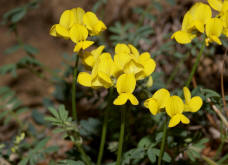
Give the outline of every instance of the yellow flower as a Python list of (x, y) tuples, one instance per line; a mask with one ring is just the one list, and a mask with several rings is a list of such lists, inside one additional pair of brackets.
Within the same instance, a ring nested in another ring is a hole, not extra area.
[(192, 17), (192, 23), (191, 23), (193, 27), (195, 27), (199, 32), (204, 33), (204, 25), (206, 24), (207, 20), (211, 18), (212, 16), (212, 12), (210, 7), (206, 4), (199, 2), (197, 3), (195, 3), (189, 11), (189, 12)]
[(160, 112), (160, 109), (165, 108), (167, 102), (170, 96), (170, 95), (169, 91), (163, 88), (158, 90), (157, 90), (152, 97), (148, 99), (144, 102), (144, 106), (149, 109), (152, 114), (155, 115)]
[(175, 126), (181, 122), (185, 124), (189, 124), (190, 122), (188, 118), (182, 114), (184, 109), (184, 104), (182, 100), (179, 96), (171, 96), (168, 100), (166, 106), (166, 112), (171, 118), (168, 126), (170, 127), (174, 127)]
[(134, 76), (134, 74), (121, 74), (117, 80), (116, 86), (117, 90), (117, 91), (119, 95), (114, 101), (113, 103), (116, 105), (121, 105), (125, 104), (128, 100), (134, 105), (138, 105), (138, 101), (136, 97), (132, 94), (135, 88), (136, 84), (136, 80)]
[(95, 42), (86, 40), (88, 36), (88, 30), (82, 25), (78, 24), (74, 24), (72, 28), (70, 30), (70, 37), (72, 41), (76, 43), (76, 45), (74, 49), (74, 52), (79, 52), (82, 48), (83, 50), (85, 49), (92, 45)]
[(175, 38), (176, 41), (181, 44), (187, 44), (191, 42), (196, 36), (194, 33), (193, 35), (191, 31), (192, 25), (191, 26), (192, 18), (192, 17), (188, 11), (184, 16), (182, 24), (182, 28), (181, 30), (174, 33), (171, 37), (171, 39)]
[(79, 73), (77, 81), (82, 85), (87, 87), (98, 88), (103, 87), (108, 88), (112, 86), (113, 84), (111, 77), (113, 72), (112, 69), (113, 61), (111, 55), (108, 53), (102, 53), (98, 58), (94, 66), (93, 67), (92, 72), (91, 74), (84, 72)]
[(195, 96), (191, 98), (191, 93), (187, 87), (184, 87), (183, 89), (185, 100), (184, 108), (184, 112), (197, 112), (201, 107), (203, 103), (202, 99), (198, 96)]
[(208, 0), (209, 5), (215, 10), (220, 12), (220, 14), (222, 14), (228, 10), (228, 1), (226, 0)]
[(221, 16), (221, 20), (223, 23), (223, 34), (225, 34), (227, 38), (228, 36), (228, 11), (227, 11)]
[(95, 49), (90, 52), (86, 52), (82, 55), (82, 59), (83, 63), (92, 68), (96, 62), (98, 58), (102, 53), (103, 49), (104, 51), (105, 46), (103, 45), (99, 46), (99, 47)]
[(91, 33), (90, 33), (92, 36), (97, 35), (102, 31), (106, 30), (107, 29), (105, 25), (102, 21), (98, 19), (96, 15), (92, 12), (86, 12), (83, 17), (83, 23), (85, 24), (87, 28)]
[(219, 37), (222, 33), (223, 29), (223, 25), (222, 21), (218, 18), (212, 18), (208, 20), (206, 24), (206, 32), (207, 38), (205, 40), (206, 46), (208, 46), (210, 42), (215, 42), (220, 45), (222, 44), (219, 38)]
[(134, 74), (136, 79), (136, 80), (143, 79), (151, 74), (155, 69), (156, 64), (154, 60), (151, 58), (149, 53), (147, 52), (145, 52), (140, 55), (137, 49), (132, 45), (121, 44), (117, 44), (115, 48), (114, 62), (120, 70), (127, 74)]
[(173, 39), (174, 37), (176, 41), (181, 44), (187, 44), (191, 42), (196, 36), (195, 31), (196, 30), (202, 33), (204, 33), (204, 25), (206, 24), (207, 20), (211, 18), (212, 14), (211, 10), (209, 6), (203, 3), (199, 2), (192, 6), (190, 10), (185, 14), (182, 24), (182, 29), (174, 33), (171, 37)]
[(51, 35), (55, 37), (62, 37), (66, 39), (69, 39), (70, 37), (70, 30), (72, 26), (76, 23), (78, 24), (82, 24), (82, 18), (84, 14), (85, 13), (83, 9), (79, 8), (75, 8), (70, 10), (65, 10), (62, 14), (60, 18), (59, 24), (56, 24), (51, 27), (50, 31), (50, 35)]

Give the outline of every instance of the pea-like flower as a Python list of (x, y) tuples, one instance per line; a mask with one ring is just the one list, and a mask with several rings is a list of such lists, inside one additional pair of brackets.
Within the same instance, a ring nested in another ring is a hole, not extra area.
[(80, 72), (78, 76), (77, 80), (81, 85), (94, 88), (98, 88), (103, 87), (108, 88), (112, 86), (113, 84), (111, 77), (113, 73), (113, 69), (112, 64), (113, 66), (113, 61), (111, 55), (108, 53), (103, 53), (103, 54), (99, 56), (94, 66), (93, 65), (92, 73), (90, 74), (86, 72)]
[(74, 52), (78, 52), (82, 49), (84, 50), (90, 46), (95, 42), (91, 41), (88, 41), (87, 39), (88, 35), (88, 31), (85, 27), (85, 26), (78, 24), (74, 24), (72, 28), (70, 30), (70, 37), (73, 42), (76, 43), (74, 50)]
[(197, 112), (201, 107), (203, 103), (202, 99), (198, 96), (191, 97), (191, 93), (189, 89), (186, 87), (184, 87), (183, 90), (185, 101), (184, 108), (184, 112)]
[(144, 102), (144, 106), (150, 110), (151, 114), (155, 115), (160, 112), (160, 109), (165, 108), (167, 102), (170, 96), (170, 95), (169, 91), (163, 88), (158, 90), (153, 94), (153, 96), (152, 97), (148, 99)]
[(199, 2), (194, 5), (191, 8), (185, 15), (182, 24), (182, 29), (174, 33), (171, 37), (173, 39), (174, 37), (176, 41), (181, 44), (187, 44), (189, 43), (196, 37), (197, 33), (197, 32), (204, 33), (205, 30), (204, 27), (207, 22), (212, 16), (212, 12), (210, 7), (206, 4)]
[(82, 58), (83, 63), (88, 66), (92, 68), (95, 64), (98, 58), (102, 53), (105, 47), (106, 46), (102, 45), (97, 48), (91, 51), (92, 52), (85, 51), (83, 55), (81, 56)]
[(94, 42), (87, 39), (89, 35), (92, 36), (98, 35), (100, 32), (106, 30), (106, 27), (104, 23), (100, 20), (97, 17), (93, 12), (85, 12), (83, 9), (79, 8), (74, 8), (69, 10), (65, 10), (62, 14), (60, 18), (59, 24), (56, 24), (51, 27), (50, 31), (50, 35), (54, 36), (55, 37), (61, 37), (65, 39), (70, 39), (75, 43), (76, 43), (74, 50), (74, 52), (79, 52), (81, 49), (84, 50), (92, 45)]
[(123, 44), (117, 44), (115, 48), (114, 62), (119, 69), (122, 70), (123, 73), (130, 74), (134, 74), (137, 81), (138, 80), (143, 79), (151, 75), (151, 74), (155, 69), (156, 65), (155, 61), (151, 58), (149, 53), (147, 52), (145, 52), (140, 55), (137, 49), (132, 45), (128, 44), (129, 45)]
[(136, 84), (136, 80), (134, 76), (134, 74), (121, 74), (117, 80), (116, 86), (119, 96), (115, 99), (113, 103), (116, 105), (121, 105), (125, 104), (128, 100), (132, 103), (130, 104), (137, 105), (138, 103), (138, 101), (136, 97), (132, 94), (135, 88)]
[(173, 127), (180, 123), (181, 121), (184, 124), (189, 124), (190, 122), (190, 121), (187, 117), (182, 114), (184, 110), (184, 104), (182, 100), (179, 96), (171, 96), (168, 100), (166, 104), (166, 112), (171, 118), (169, 122), (168, 128), (169, 127)]
[(208, 0), (209, 5), (215, 10), (219, 12), (221, 13), (219, 14), (224, 14), (224, 12), (228, 11), (228, 1), (226, 0)]
[(59, 24), (56, 24), (51, 27), (50, 31), (50, 35), (54, 36), (55, 37), (62, 37), (66, 39), (70, 39), (70, 31), (73, 25), (76, 24), (83, 24), (82, 21), (83, 16), (85, 12), (83, 9), (79, 8), (74, 8), (70, 10), (65, 10), (62, 14), (60, 18)]
[(85, 25), (90, 32), (91, 37), (92, 36), (97, 35), (102, 31), (106, 30), (107, 29), (105, 25), (102, 21), (98, 19), (96, 15), (92, 12), (85, 12), (87, 13), (83, 15), (83, 21)]

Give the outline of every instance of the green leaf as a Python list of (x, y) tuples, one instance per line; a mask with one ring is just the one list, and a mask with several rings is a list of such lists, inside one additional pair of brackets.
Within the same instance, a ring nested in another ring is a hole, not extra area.
[(44, 115), (41, 113), (37, 111), (39, 110), (33, 110), (32, 112), (32, 116), (36, 123), (44, 125), (46, 122), (44, 119)]
[(19, 10), (14, 14), (12, 15), (11, 20), (12, 23), (16, 23), (22, 19), (26, 14), (27, 13), (27, 9), (25, 8), (20, 8), (20, 10)]
[(62, 160), (58, 162), (58, 165), (86, 165), (81, 161), (67, 160)]
[(49, 107), (48, 109), (51, 113), (51, 114), (57, 118), (59, 118), (59, 115), (56, 109), (52, 107)]
[(4, 75), (8, 73), (11, 73), (13, 77), (16, 77), (17, 74), (16, 73), (17, 66), (14, 64), (7, 64), (1, 67), (0, 68), (0, 75)]
[(46, 138), (45, 138), (38, 143), (33, 150), (33, 152), (37, 152), (44, 148), (49, 139), (49, 137), (48, 137)]
[(145, 148), (147, 148), (151, 145), (152, 141), (150, 136), (146, 136), (142, 138), (139, 142), (137, 147), (140, 148), (140, 147)]
[(32, 46), (27, 44), (28, 45), (24, 45), (24, 50), (29, 54), (33, 55), (38, 54), (39, 50), (38, 52), (38, 49)]
[(152, 163), (155, 163), (156, 161), (156, 155), (158, 157), (160, 153), (160, 150), (152, 147), (150, 147), (147, 151), (147, 155), (149, 159)]
[(14, 45), (12, 47), (8, 48), (4, 51), (4, 54), (11, 54), (17, 51), (21, 46), (18, 44)]
[(30, 158), (26, 157), (24, 158), (20, 161), (18, 165), (27, 165), (27, 164), (29, 160), (29, 159)]
[(171, 162), (171, 158), (168, 153), (164, 152), (162, 159), (163, 160), (166, 162)]

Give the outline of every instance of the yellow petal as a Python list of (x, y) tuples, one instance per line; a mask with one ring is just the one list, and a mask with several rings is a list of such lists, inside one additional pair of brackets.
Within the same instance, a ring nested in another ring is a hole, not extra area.
[(65, 10), (62, 14), (60, 18), (59, 24), (65, 28), (69, 30), (71, 22), (71, 11), (69, 10)]
[(152, 76), (149, 76), (148, 80), (146, 84), (146, 87), (149, 88), (153, 86), (153, 80)]
[(134, 90), (136, 85), (136, 80), (133, 74), (122, 74), (117, 80), (116, 84), (117, 90), (119, 94), (122, 93), (133, 93)]
[(82, 58), (83, 64), (84, 64), (88, 66), (93, 67), (94, 65), (95, 60), (94, 59), (93, 54), (92, 56), (91, 52), (88, 52), (86, 50), (82, 56)]
[(130, 52), (130, 51), (129, 47), (125, 44), (117, 44), (115, 47), (115, 54), (129, 54)]
[(181, 115), (179, 114), (175, 114), (177, 115), (172, 116), (169, 123), (168, 127), (174, 127), (178, 124), (180, 123), (181, 119)]
[(158, 104), (158, 108), (165, 108), (166, 105), (169, 100), (170, 96), (170, 95), (169, 91), (163, 88), (158, 90), (153, 94), (152, 98), (156, 100)]
[(106, 27), (103, 22), (98, 19), (96, 15), (92, 12), (86, 12), (83, 16), (83, 21), (86, 26), (92, 33), (92, 35), (96, 35), (101, 31), (105, 30), (106, 28)]
[(201, 107), (203, 103), (202, 99), (198, 96), (194, 96), (196, 97), (193, 97), (190, 101), (189, 105), (191, 109), (191, 112), (197, 112)]
[(204, 33), (204, 23), (198, 20), (194, 22), (194, 25), (199, 32)]
[(82, 49), (83, 47), (83, 51), (84, 50), (92, 45), (93, 45), (94, 41), (90, 41), (86, 40), (87, 41), (81, 41), (83, 44)]
[(87, 87), (91, 87), (91, 75), (88, 73), (84, 72), (80, 72), (77, 78), (78, 83), (82, 85)]
[(116, 105), (122, 105), (126, 103), (128, 101), (126, 100), (130, 100), (131, 104), (136, 105), (138, 105), (138, 101), (136, 97), (132, 94), (128, 93), (123, 93), (121, 94), (114, 100), (113, 104)]
[(189, 11), (194, 21), (198, 21), (202, 23), (203, 24), (205, 24), (209, 18), (210, 19), (212, 16), (212, 12), (210, 7), (206, 4), (200, 2), (196, 2), (198, 3), (195, 3)]
[(191, 42), (196, 36), (195, 34), (189, 33), (185, 31), (178, 31), (174, 33), (171, 37), (171, 39), (175, 38), (176, 41), (181, 44), (187, 44)]
[(124, 73), (129, 74), (134, 74), (135, 75), (140, 72), (143, 71), (144, 67), (143, 69), (143, 65), (141, 65), (141, 64), (136, 62), (136, 61), (132, 59), (133, 60), (131, 60), (127, 63), (125, 65), (123, 69), (124, 71)]
[(52, 26), (49, 32), (50, 35), (56, 37), (57, 37), (56, 26), (58, 24), (56, 24)]
[(166, 106), (166, 111), (167, 113), (171, 118), (177, 114), (181, 114), (183, 112), (184, 108), (184, 104), (182, 100), (179, 96), (171, 96), (168, 100)]
[(81, 24), (82, 26), (83, 22), (83, 16), (85, 13), (85, 11), (83, 9), (78, 7), (79, 8), (75, 8), (71, 9), (71, 20), (72, 24), (71, 22), (72, 26), (74, 24)]
[(71, 36), (69, 36), (69, 31), (63, 26), (59, 24), (57, 24), (55, 30), (56, 28), (56, 31), (57, 35), (58, 35), (67, 39)]
[(93, 55), (95, 62), (99, 56), (100, 56), (103, 51), (105, 47), (106, 46), (102, 45), (97, 48), (91, 51), (91, 54)]
[(186, 87), (184, 87), (183, 90), (184, 95), (185, 99), (185, 103), (188, 104), (190, 103), (191, 98), (191, 94), (188, 88)]
[(151, 113), (151, 114), (156, 115), (159, 111), (159, 109), (158, 104), (156, 100), (152, 98), (152, 100), (151, 98), (148, 104), (148, 107)]
[(70, 37), (73, 42), (77, 43), (77, 42), (86, 40), (88, 36), (88, 32), (86, 28), (82, 25), (78, 24), (74, 24), (70, 30)]
[(208, 0), (209, 5), (215, 10), (220, 11), (222, 10), (223, 3), (222, 5), (222, 0)]
[(123, 105), (127, 102), (128, 98), (126, 94), (127, 93), (122, 93), (124, 94), (120, 94), (114, 101), (113, 104), (116, 105)]
[(212, 38), (212, 36), (219, 37), (222, 33), (223, 28), (223, 24), (221, 20), (218, 18), (212, 18), (208, 20), (206, 24), (206, 35), (210, 38)]
[(103, 87), (108, 88), (110, 88), (112, 85), (112, 81), (110, 77), (108, 77), (110, 76), (103, 72), (98, 72), (98, 76), (99, 80), (103, 86)]
[(155, 61), (151, 58), (144, 61), (140, 61), (139, 59), (139, 61), (143, 66), (144, 69), (143, 70), (144, 74), (144, 78), (150, 75), (154, 72), (156, 65)]
[(115, 54), (114, 57), (114, 62), (119, 68), (123, 69), (126, 64), (132, 59), (128, 54)]
[(182, 114), (180, 114), (180, 119), (183, 124), (189, 124), (190, 122), (190, 121), (187, 117)]
[(139, 52), (138, 51), (133, 45), (129, 44), (128, 45), (128, 46), (130, 49), (132, 53), (133, 57), (138, 57), (139, 56)]
[(184, 16), (182, 24), (182, 31), (188, 32), (186, 31), (190, 30), (192, 30), (190, 29), (194, 26), (193, 23), (194, 20), (193, 20), (192, 16), (189, 11), (187, 12), (186, 13)]

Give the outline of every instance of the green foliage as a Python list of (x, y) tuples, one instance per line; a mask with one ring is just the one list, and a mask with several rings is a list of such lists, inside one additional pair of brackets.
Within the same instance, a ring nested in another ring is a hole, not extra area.
[(110, 27), (109, 30), (114, 34), (110, 36), (110, 40), (112, 41), (113, 45), (115, 45), (118, 43), (130, 43), (134, 45), (134, 46), (138, 46), (140, 40), (144, 40), (147, 44), (150, 44), (150, 40), (147, 39), (148, 37), (154, 33), (154, 32), (151, 26), (147, 25), (141, 26), (142, 27), (137, 27), (137, 26), (131, 23), (127, 23), (124, 25), (123, 26), (120, 22), (116, 22), (115, 25)]
[(16, 97), (15, 92), (10, 89), (11, 88), (5, 87), (0, 87), (0, 119), (2, 122), (3, 120), (5, 125), (9, 123), (11, 120), (15, 120), (20, 123), (17, 124), (21, 124), (21, 122), (17, 119), (18, 115), (19, 115), (24, 112), (27, 111), (27, 108), (22, 106), (22, 104), (20, 100)]
[(56, 164), (59, 165), (86, 165), (81, 161), (67, 160), (61, 160), (63, 161), (60, 161)]
[(0, 67), (0, 75), (4, 75), (9, 73), (10, 74), (14, 77), (18, 76), (17, 75), (17, 69), (19, 69), (31, 67), (37, 67), (42, 65), (39, 61), (34, 58), (29, 56), (26, 56), (22, 58), (16, 63), (12, 64), (6, 64)]
[(3, 17), (2, 24), (15, 24), (17, 23), (24, 18), (24, 17), (27, 13), (29, 9), (30, 10), (38, 7), (39, 3), (43, 0), (32, 0), (32, 1), (26, 4), (16, 8), (12, 9), (4, 14)]
[(46, 155), (57, 151), (58, 149), (59, 148), (55, 146), (45, 147), (49, 139), (48, 137), (46, 138), (45, 138), (36, 144), (34, 148), (29, 150), (28, 154), (20, 161), (18, 165), (25, 165), (29, 164), (32, 165), (36, 165), (38, 161), (44, 160)]
[(188, 156), (191, 160), (192, 161), (197, 161), (195, 160), (200, 158), (200, 153), (205, 147), (205, 143), (206, 143), (210, 140), (206, 138), (205, 138), (203, 139), (202, 139), (198, 142), (194, 144), (190, 144), (187, 149), (186, 152)]

